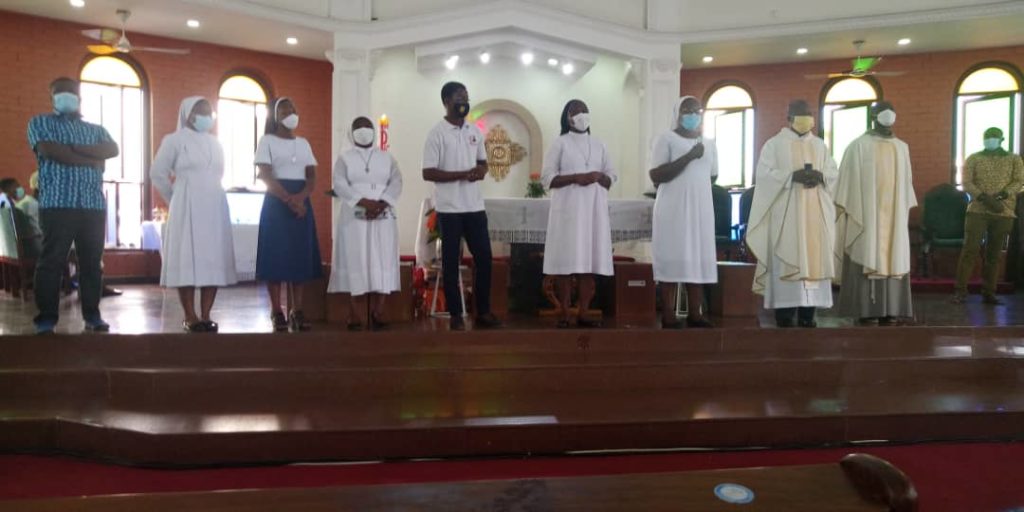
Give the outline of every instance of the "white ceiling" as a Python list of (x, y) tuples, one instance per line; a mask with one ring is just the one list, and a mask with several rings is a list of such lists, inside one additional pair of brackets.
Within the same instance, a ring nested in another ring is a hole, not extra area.
[[(958, 0), (858, 0), (854, 2), (795, 0), (615, 0), (520, 0), (628, 27), (678, 34), (683, 43), (681, 51), (684, 67), (740, 65), (854, 57), (853, 39), (867, 39), (863, 54), (877, 55), (1015, 45), (1024, 43), (1024, 1)], [(0, 0), (0, 9), (100, 26), (117, 27), (116, 9), (127, 8), (134, 12), (127, 29), (136, 32), (324, 60), (324, 53), (333, 47), (333, 32), (351, 27), (351, 20), (371, 16), (384, 21), (443, 12), (457, 18), (461, 9), (512, 0), (86, 0), (86, 8), (73, 9), (67, 0)], [(199, 29), (186, 28), (185, 21), (191, 17), (202, 21)], [(894, 44), (901, 37), (910, 37), (914, 43), (904, 48)], [(284, 42), (287, 36), (297, 37), (301, 44), (291, 47)], [(799, 58), (794, 52), (799, 46), (811, 49), (807, 55)], [(715, 56), (713, 64), (701, 64), (704, 55)]]
[[(333, 46), (333, 36), (330, 32), (289, 24), (188, 3), (180, 0), (87, 0), (84, 8), (72, 8), (67, 0), (0, 0), (1, 9), (103, 27), (119, 28), (119, 20), (115, 13), (116, 9), (127, 8), (132, 12), (128, 25), (128, 36), (135, 32), (316, 59), (324, 60), (326, 50)], [(200, 29), (187, 28), (186, 21), (191, 18), (201, 21)], [(291, 46), (285, 42), (287, 37), (298, 37), (299, 45)], [(83, 38), (83, 45), (90, 41)]]
[[(1024, 44), (1024, 13), (997, 17), (873, 28), (842, 30), (803, 35), (789, 35), (739, 40), (698, 43), (684, 43), (682, 47), (682, 60), (684, 68), (691, 68), (823, 60), (858, 56), (852, 41), (864, 40), (863, 55), (877, 56), (1020, 45)], [(911, 44), (902, 47), (896, 43), (901, 38), (911, 38)], [(713, 56), (712, 64), (703, 64), (703, 56)], [(802, 56), (796, 54), (796, 49), (808, 48), (808, 53)]]

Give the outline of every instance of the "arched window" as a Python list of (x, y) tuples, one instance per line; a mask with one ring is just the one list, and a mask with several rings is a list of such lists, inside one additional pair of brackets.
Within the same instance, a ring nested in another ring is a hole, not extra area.
[(1004, 148), (1012, 152), (1020, 153), (1021, 111), (1021, 74), (1009, 65), (994, 64), (981, 67), (967, 73), (960, 82), (956, 96), (955, 140), (954, 145), (956, 167), (953, 179), (956, 185), (961, 185), (963, 164), (968, 156), (983, 149), (983, 133), (987, 128), (996, 127), (1002, 129), (1006, 140)]
[(106, 246), (119, 248), (139, 248), (141, 244), (141, 224), (148, 209), (148, 177), (145, 171), (147, 128), (145, 104), (146, 85), (138, 68), (121, 58), (110, 56), (97, 56), (87, 61), (80, 72), (81, 90), (81, 112), (85, 120), (104, 126), (118, 145), (120, 151), (118, 157), (106, 161), (103, 186), (107, 201)]
[(824, 140), (830, 149), (833, 157), (837, 163), (841, 162), (844, 153), (848, 145), (870, 128), (870, 105), (880, 99), (881, 95), (877, 85), (863, 78), (844, 78), (828, 82), (825, 87), (821, 103), (821, 122)]
[(708, 96), (705, 107), (703, 131), (706, 138), (714, 139), (718, 153), (719, 173), (716, 183), (727, 188), (746, 188), (753, 184), (754, 162), (754, 104), (750, 93), (744, 88), (738, 85), (726, 84), (718, 87)]
[(218, 113), (217, 132), (225, 153), (225, 172), (222, 183), (225, 189), (240, 188), (259, 190), (265, 190), (264, 182), (256, 180), (256, 169), (254, 165), (254, 157), (256, 146), (266, 120), (268, 95), (260, 83), (247, 75), (232, 75), (221, 84), (217, 106)]

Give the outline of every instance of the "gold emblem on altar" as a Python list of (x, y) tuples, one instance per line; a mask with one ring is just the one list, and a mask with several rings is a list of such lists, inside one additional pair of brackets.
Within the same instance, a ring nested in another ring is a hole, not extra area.
[(498, 123), (486, 133), (485, 144), (490, 175), (497, 181), (505, 179), (515, 164), (523, 160), (527, 154), (526, 148), (511, 140), (506, 130)]

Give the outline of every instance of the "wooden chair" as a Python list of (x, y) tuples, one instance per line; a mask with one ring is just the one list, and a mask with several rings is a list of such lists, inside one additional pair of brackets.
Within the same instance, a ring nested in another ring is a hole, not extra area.
[(0, 286), (15, 297), (26, 299), (32, 282), (36, 262), (34, 258), (27, 257), (23, 242), (18, 233), (16, 217), (19, 213), (12, 207), (6, 207), (0, 208)]

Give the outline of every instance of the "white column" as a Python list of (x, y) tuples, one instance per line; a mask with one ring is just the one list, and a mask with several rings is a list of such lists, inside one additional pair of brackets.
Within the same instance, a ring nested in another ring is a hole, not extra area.
[[(333, 64), (332, 95), (332, 140), (331, 161), (321, 165), (329, 174), (340, 151), (349, 144), (348, 135), (352, 120), (359, 115), (370, 115), (370, 84), (372, 72), (371, 52), (365, 49), (339, 48), (328, 52), (327, 57)], [(334, 200), (332, 211), (332, 225), (338, 214), (338, 201)], [(334, 231), (332, 228), (332, 240)]]
[(672, 127), (671, 115), (674, 103), (680, 96), (680, 64), (678, 58), (652, 58), (641, 61), (640, 77), (643, 85), (640, 101), (640, 140), (644, 143), (641, 166), (643, 170), (639, 175), (639, 189), (644, 192), (654, 191), (647, 172), (649, 152), (655, 137)]

